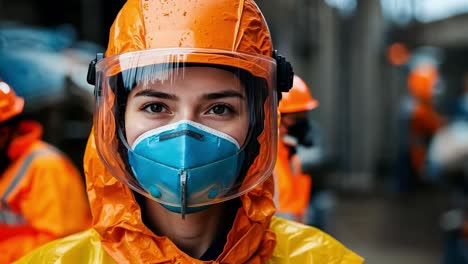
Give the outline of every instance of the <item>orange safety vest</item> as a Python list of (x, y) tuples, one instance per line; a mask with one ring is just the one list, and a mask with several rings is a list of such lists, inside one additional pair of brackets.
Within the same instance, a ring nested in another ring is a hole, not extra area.
[(279, 214), (291, 214), (302, 220), (306, 212), (308, 205), (310, 196), (312, 181), (311, 176), (302, 172), (299, 158), (296, 154), (289, 158), (289, 148), (279, 139), (278, 145), (277, 158), (275, 166), (274, 174), (277, 186), (276, 198), (277, 206), (277, 210)]
[(49, 241), (90, 227), (91, 218), (85, 190), (83, 180), (79, 172), (70, 161), (60, 152), (50, 145), (40, 140), (42, 128), (39, 124), (31, 121), (23, 121), (19, 126), (20, 136), (14, 139), (8, 148), (8, 155), (12, 162), (0, 176), (0, 263), (10, 263), (39, 246)]

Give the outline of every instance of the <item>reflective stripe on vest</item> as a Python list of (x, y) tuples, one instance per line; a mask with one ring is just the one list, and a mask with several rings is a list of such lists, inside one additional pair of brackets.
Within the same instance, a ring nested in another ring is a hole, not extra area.
[(22, 225), (27, 223), (23, 216), (14, 212), (13, 212), (7, 208), (3, 208), (0, 212), (0, 224), (17, 225)]
[(48, 147), (50, 148), (37, 150), (30, 153), (23, 162), (20, 167), (17, 174), (14, 176), (12, 181), (4, 193), (1, 198), (2, 206), (3, 206), (0, 210), (0, 223), (13, 224), (22, 224), (26, 223), (26, 222), (23, 216), (12, 211), (9, 207), (7, 203), (7, 198), (16, 187), (18, 184), (24, 177), (33, 160), (37, 157), (50, 154), (57, 153), (54, 147)]

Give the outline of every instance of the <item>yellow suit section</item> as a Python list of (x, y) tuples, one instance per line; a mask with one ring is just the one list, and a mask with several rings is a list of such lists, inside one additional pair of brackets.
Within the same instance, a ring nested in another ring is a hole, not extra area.
[(269, 228), (274, 231), (277, 237), (277, 243), (272, 258), (265, 263), (271, 264), (293, 264), (297, 263), (320, 264), (356, 264), (363, 263), (364, 259), (347, 248), (338, 241), (326, 233), (316, 228), (280, 218), (273, 217)]
[[(363, 259), (348, 249), (339, 242), (327, 234), (315, 228), (273, 216), (270, 227), (275, 233), (278, 241), (271, 259), (265, 263), (272, 264), (304, 263), (323, 264), (356, 264), (363, 263)], [(93, 229), (69, 236), (65, 238), (49, 243), (39, 248), (15, 263), (44, 263), (44, 260), (48, 260), (46, 263), (79, 264), (86, 263), (98, 263), (107, 264), (116, 263), (105, 251), (101, 243), (101, 238), (97, 232)]]

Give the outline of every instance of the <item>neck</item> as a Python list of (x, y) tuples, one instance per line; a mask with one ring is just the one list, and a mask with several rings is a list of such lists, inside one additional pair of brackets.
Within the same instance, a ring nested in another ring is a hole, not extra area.
[(146, 224), (151, 228), (153, 232), (161, 236), (166, 236), (180, 249), (192, 257), (199, 259), (211, 245), (219, 231), (225, 227), (223, 215), (225, 214), (225, 203), (216, 204), (200, 212), (185, 215), (183, 220), (180, 214), (169, 211), (156, 202), (146, 199), (145, 203), (146, 219)]

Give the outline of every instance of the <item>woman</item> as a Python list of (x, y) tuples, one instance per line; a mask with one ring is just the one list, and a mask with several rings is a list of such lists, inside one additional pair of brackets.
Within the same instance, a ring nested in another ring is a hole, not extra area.
[[(96, 109), (93, 129), (84, 158), (88, 189), (93, 216), (94, 229), (50, 244), (24, 258), (23, 262), (35, 262), (51, 259), (65, 263), (80, 256), (79, 263), (267, 263), (297, 262), (302, 263), (334, 263), (361, 263), (362, 259), (328, 236), (314, 229), (279, 219), (271, 220), (275, 210), (272, 198), (273, 184), (271, 173), (275, 162), (277, 93), (290, 89), (293, 72), (284, 58), (274, 55), (270, 34), (261, 12), (253, 1), (218, 0), (214, 1), (165, 1), (129, 0), (119, 13), (111, 29), (110, 40), (105, 58), (98, 59), (95, 66), (96, 80)], [(89, 80), (94, 81), (92, 69)], [(320, 246), (323, 240), (327, 247)]]

